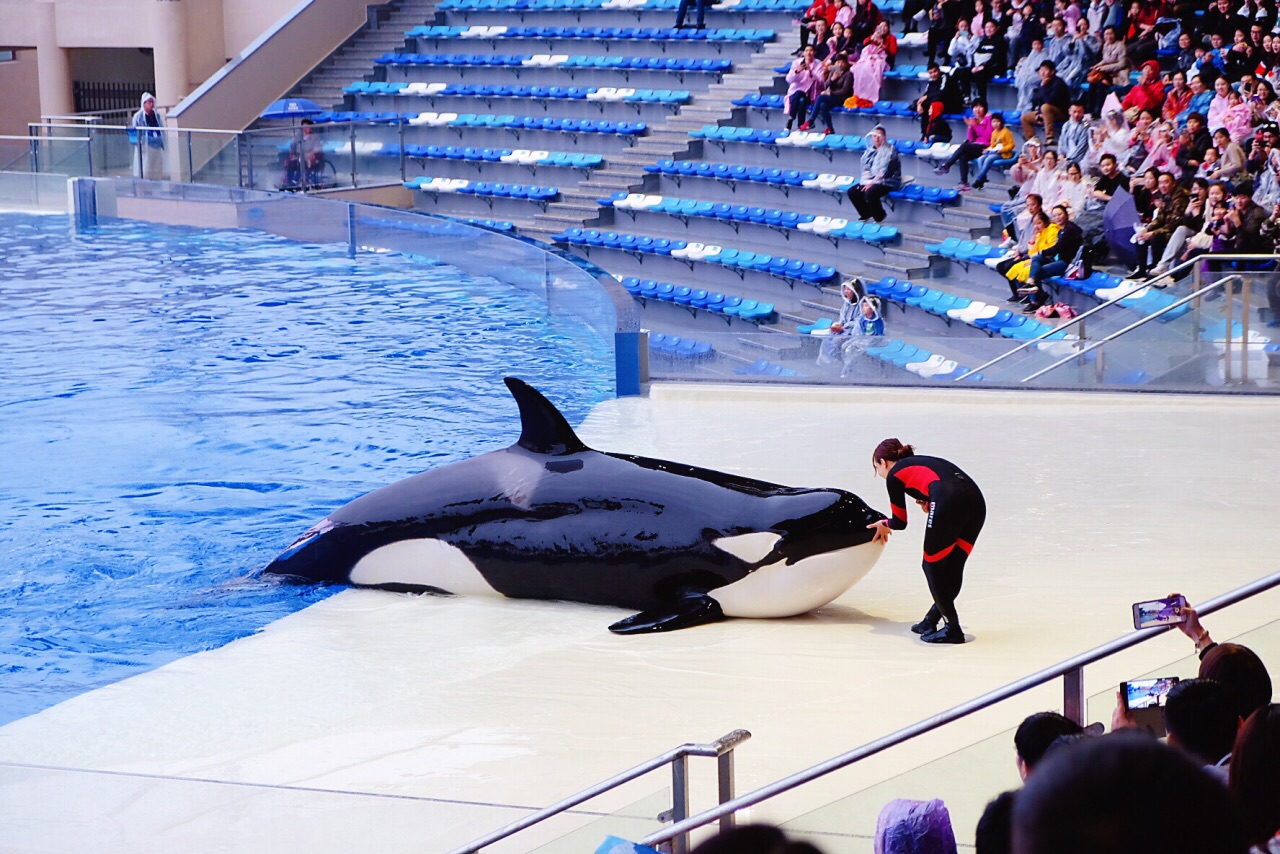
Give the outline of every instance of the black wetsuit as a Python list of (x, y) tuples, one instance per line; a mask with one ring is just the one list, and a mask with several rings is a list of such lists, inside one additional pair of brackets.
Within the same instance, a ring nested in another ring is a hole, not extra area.
[(891, 505), (890, 528), (900, 531), (908, 526), (904, 495), (929, 503), (928, 518), (923, 545), (923, 568), (935, 605), (930, 611), (929, 620), (945, 617), (950, 626), (960, 627), (954, 603), (961, 589), (964, 565), (984, 524), (986, 512), (985, 502), (979, 487), (955, 465), (941, 458), (911, 455), (896, 462), (887, 474), (887, 484)]

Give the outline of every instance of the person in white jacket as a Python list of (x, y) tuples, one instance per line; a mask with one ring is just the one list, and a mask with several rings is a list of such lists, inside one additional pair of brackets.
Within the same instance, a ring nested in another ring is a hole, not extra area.
[(164, 119), (156, 109), (155, 97), (150, 93), (143, 93), (139, 110), (133, 116), (130, 125), (136, 132), (136, 140), (134, 144), (133, 171), (135, 177), (151, 180), (163, 180), (165, 176), (164, 157), (165, 144)]

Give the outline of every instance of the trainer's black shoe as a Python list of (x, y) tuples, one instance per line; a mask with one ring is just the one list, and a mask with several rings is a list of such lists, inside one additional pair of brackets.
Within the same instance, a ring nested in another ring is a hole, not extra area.
[(928, 615), (919, 622), (911, 626), (911, 631), (918, 635), (926, 635), (936, 632), (938, 627), (938, 619), (931, 619)]
[(926, 643), (937, 644), (962, 644), (966, 642), (965, 636), (963, 632), (960, 628), (947, 625), (936, 631), (923, 635), (921, 639)]

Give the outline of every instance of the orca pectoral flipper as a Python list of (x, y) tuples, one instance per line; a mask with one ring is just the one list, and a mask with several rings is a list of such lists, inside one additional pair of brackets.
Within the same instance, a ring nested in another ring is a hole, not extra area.
[(706, 593), (688, 593), (669, 603), (649, 609), (617, 622), (609, 627), (610, 631), (617, 634), (633, 634), (671, 631), (720, 621), (727, 619), (718, 602)]

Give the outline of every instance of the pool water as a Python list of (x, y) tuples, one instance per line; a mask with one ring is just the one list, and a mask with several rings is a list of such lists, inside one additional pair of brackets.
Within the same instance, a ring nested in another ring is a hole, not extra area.
[(0, 483), (0, 725), (78, 694), (248, 634), (333, 592), (256, 577), (255, 572), (327, 512), (364, 492), (432, 467), (511, 444), (519, 436), (518, 413), (500, 378), (515, 374), (541, 390), (575, 423), (612, 391), (612, 356), (606, 344), (575, 319), (548, 315), (542, 299), (501, 283), (470, 277), (455, 268), (385, 253), (348, 254), (346, 246), (303, 244), (248, 230), (209, 231), (117, 221), (86, 231), (73, 231), (66, 217), (0, 214), (0, 365)]

